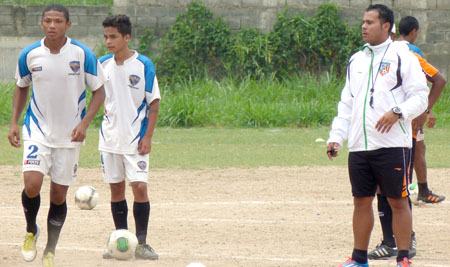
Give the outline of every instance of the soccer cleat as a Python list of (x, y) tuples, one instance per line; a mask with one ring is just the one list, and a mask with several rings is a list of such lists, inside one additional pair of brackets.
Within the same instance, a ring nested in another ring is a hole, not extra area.
[(382, 241), (381, 244), (377, 245), (375, 249), (371, 251), (368, 255), (368, 258), (372, 260), (382, 260), (387, 259), (394, 256), (397, 256), (397, 249), (395, 246), (394, 248), (390, 247), (387, 245)]
[(353, 260), (351, 259), (353, 258), (349, 258), (347, 261), (338, 266), (339, 267), (369, 267), (369, 264), (367, 263), (362, 264), (357, 262)]
[(104, 260), (105, 259), (112, 259), (113, 258), (109, 252), (104, 252), (102, 256)]
[(445, 196), (441, 195), (438, 195), (431, 192), (433, 191), (430, 190), (427, 195), (423, 196), (420, 194), (418, 194), (417, 199), (419, 201), (421, 201), (425, 203), (439, 203), (445, 200)]
[(415, 232), (413, 231), (411, 236), (411, 240), (409, 252), (409, 257), (412, 258), (415, 256), (416, 256), (416, 250), (417, 242), (415, 236)]
[(136, 247), (135, 256), (137, 259), (154, 260), (158, 260), (159, 258), (158, 254), (148, 245), (146, 244), (140, 244)]
[(29, 232), (25, 235), (25, 238), (24, 242), (22, 246), (22, 255), (24, 260), (28, 262), (30, 262), (34, 260), (37, 254), (36, 243), (40, 233), (39, 227), (37, 227), (37, 231), (36, 234)]
[(412, 263), (407, 257), (403, 257), (405, 258), (401, 261), (397, 262), (397, 267), (410, 267)]
[(43, 267), (52, 267), (56, 266), (54, 264), (54, 255), (50, 252), (48, 252), (45, 256), (44, 254), (42, 261)]

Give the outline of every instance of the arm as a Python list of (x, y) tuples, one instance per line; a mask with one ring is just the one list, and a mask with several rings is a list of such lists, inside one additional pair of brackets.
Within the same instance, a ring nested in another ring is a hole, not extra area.
[(28, 98), (29, 86), (23, 87), (16, 86), (13, 99), (13, 104), (12, 115), (10, 123), (10, 131), (8, 137), (10, 144), (15, 147), (21, 147), (20, 140), (20, 131), (18, 125), (18, 121), (26, 104)]
[(158, 117), (160, 99), (155, 99), (155, 100), (151, 102), (149, 106), (148, 123), (146, 131), (144, 136), (140, 141), (138, 146), (138, 150), (139, 154), (143, 155), (147, 154), (151, 152), (152, 138), (157, 121)]
[(81, 142), (85, 139), (88, 126), (89, 126), (93, 119), (103, 103), (105, 98), (105, 93), (103, 85), (101, 87), (96, 90), (92, 92), (92, 98), (90, 103), (86, 114), (82, 121), (73, 129), (71, 137), (71, 142)]

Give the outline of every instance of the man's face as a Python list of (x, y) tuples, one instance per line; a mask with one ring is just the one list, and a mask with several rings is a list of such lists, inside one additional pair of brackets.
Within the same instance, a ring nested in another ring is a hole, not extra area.
[(65, 37), (67, 30), (71, 27), (71, 22), (67, 20), (63, 12), (52, 10), (44, 13), (44, 15), (41, 21), (41, 26), (44, 32), (47, 39), (52, 40), (57, 40)]
[(128, 43), (130, 39), (130, 35), (128, 33), (124, 36), (120, 33), (116, 27), (105, 27), (104, 29), (104, 33), (105, 43), (107, 47), (108, 51), (114, 54), (118, 52), (127, 47), (128, 47)]
[(363, 40), (371, 45), (377, 45), (383, 43), (388, 37), (389, 30), (390, 24), (386, 22), (382, 24), (379, 18), (379, 14), (377, 10), (372, 10), (365, 13), (364, 16), (362, 28), (362, 34)]

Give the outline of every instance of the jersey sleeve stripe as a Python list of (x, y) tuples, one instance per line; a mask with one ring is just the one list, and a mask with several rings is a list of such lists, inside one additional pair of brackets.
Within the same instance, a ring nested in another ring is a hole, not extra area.
[(95, 76), (97, 76), (97, 58), (95, 55), (88, 47), (81, 43), (75, 40), (71, 40), (71, 44), (78, 46), (84, 51), (85, 58), (84, 67), (84, 71)]
[(19, 56), (18, 64), (19, 66), (19, 73), (21, 78), (25, 77), (25, 76), (30, 74), (27, 63), (27, 57), (28, 55), (32, 50), (41, 46), (41, 42), (39, 41), (35, 43), (28, 46), (24, 48)]
[(155, 72), (155, 68), (151, 60), (148, 58), (140, 54), (139, 54), (137, 58), (140, 61), (144, 64), (145, 85), (145, 90), (150, 93), (152, 92), (153, 86), (154, 78), (156, 74)]
[(110, 59), (113, 58), (113, 54), (108, 54), (103, 56), (99, 59), (99, 60), (101, 64)]

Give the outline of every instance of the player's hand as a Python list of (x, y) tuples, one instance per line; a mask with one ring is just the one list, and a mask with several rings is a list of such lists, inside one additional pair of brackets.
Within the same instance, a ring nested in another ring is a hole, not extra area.
[(399, 116), (396, 114), (391, 110), (387, 112), (378, 120), (376, 125), (375, 126), (378, 132), (384, 133), (388, 133), (394, 124), (399, 120)]
[(332, 161), (333, 159), (331, 158), (339, 156), (338, 155), (338, 150), (339, 144), (335, 142), (332, 142), (328, 144), (327, 149), (327, 154), (328, 158)]
[(86, 137), (86, 134), (88, 126), (82, 120), (73, 130), (71, 136), (71, 142), (83, 142)]
[(423, 128), (427, 119), (428, 115), (425, 111), (424, 113), (423, 113), (414, 119), (413, 118), (412, 124), (412, 128), (413, 130), (417, 130), (420, 134), (423, 134)]
[(145, 155), (151, 152), (151, 140), (152, 140), (151, 136), (149, 136), (145, 135), (140, 141), (138, 147), (138, 151), (140, 155)]
[(21, 146), (20, 140), (21, 141), (20, 137), (20, 133), (18, 125), (15, 123), (10, 125), (10, 133), (9, 131), (8, 139), (11, 145), (15, 147), (20, 148)]
[(433, 113), (430, 111), (429, 115), (428, 113), (428, 118), (427, 127), (430, 128), (434, 128), (436, 119)]

